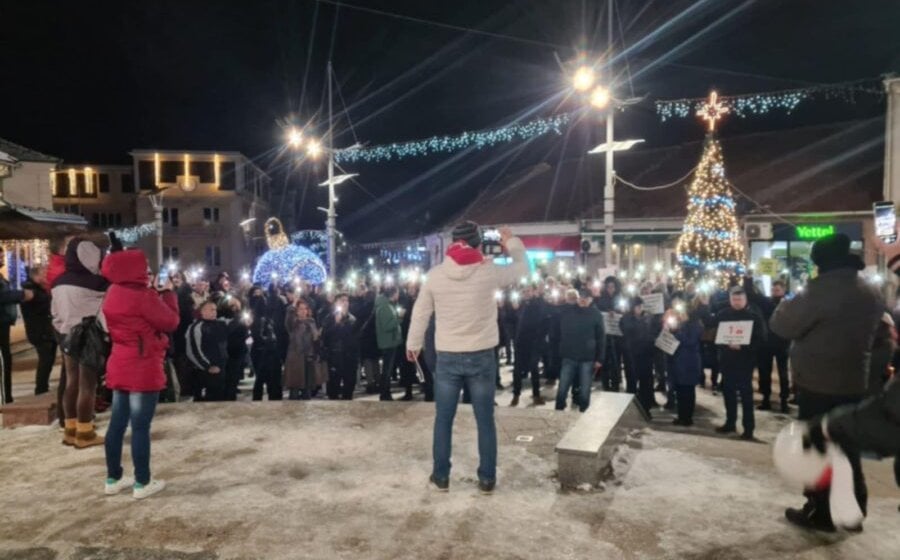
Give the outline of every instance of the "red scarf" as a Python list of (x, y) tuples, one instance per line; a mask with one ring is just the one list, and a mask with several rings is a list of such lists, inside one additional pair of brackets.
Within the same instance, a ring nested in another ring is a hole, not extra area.
[(479, 264), (484, 261), (484, 257), (478, 249), (473, 249), (463, 242), (459, 241), (450, 245), (446, 253), (446, 255), (459, 265), (466, 265)]

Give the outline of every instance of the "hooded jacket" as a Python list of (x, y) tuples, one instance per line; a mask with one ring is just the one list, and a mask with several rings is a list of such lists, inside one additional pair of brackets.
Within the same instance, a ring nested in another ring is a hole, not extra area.
[(106, 384), (109, 389), (138, 392), (162, 391), (167, 386), (163, 367), (164, 356), (169, 345), (169, 335), (178, 327), (179, 317), (176, 293), (169, 291), (160, 293), (149, 287), (148, 263), (144, 252), (135, 248), (110, 254), (103, 262), (103, 274), (112, 284), (102, 307), (112, 344), (111, 354), (107, 363)]
[(408, 350), (419, 352), (424, 344), (424, 337), (431, 315), (435, 315), (436, 324), (435, 343), (437, 352), (474, 352), (493, 348), (499, 344), (495, 291), (515, 284), (529, 272), (524, 245), (520, 239), (514, 237), (507, 242), (506, 246), (513, 263), (501, 267), (488, 260), (477, 258), (481, 254), (476, 250), (454, 242), (448, 251), (448, 258), (430, 270), (413, 309), (407, 344)]
[(791, 366), (796, 386), (807, 391), (834, 396), (861, 396), (866, 393), (872, 345), (877, 328), (884, 312), (884, 304), (879, 294), (859, 277), (856, 267), (846, 267), (828, 271), (809, 281), (805, 290), (790, 300), (782, 301), (770, 319), (770, 328), (778, 335), (793, 342), (790, 353)]
[(400, 346), (402, 343), (402, 334), (400, 321), (395, 307), (385, 295), (378, 295), (375, 301), (375, 319), (376, 333), (378, 348), (382, 350), (386, 350)]
[[(94, 243), (74, 237), (68, 244), (65, 257), (65, 272), (56, 278), (53, 284), (51, 310), (53, 317), (53, 326), (61, 335), (68, 335), (72, 327), (80, 323), (83, 318), (98, 315), (106, 291), (110, 283), (100, 273), (101, 251)], [(146, 267), (143, 274), (146, 276)]]

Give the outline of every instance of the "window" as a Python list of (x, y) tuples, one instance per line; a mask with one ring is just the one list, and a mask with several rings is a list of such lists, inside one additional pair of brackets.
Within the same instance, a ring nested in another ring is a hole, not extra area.
[(215, 176), (214, 163), (210, 161), (191, 161), (191, 171), (193, 175), (197, 176), (200, 183), (203, 184), (215, 184)]
[(203, 219), (206, 224), (213, 223), (219, 223), (220, 217), (219, 208), (203, 208)]
[(109, 173), (101, 173), (96, 176), (97, 185), (100, 193), (109, 193), (110, 189), (109, 184)]
[(135, 190), (134, 187), (133, 175), (129, 173), (123, 173), (121, 176), (121, 189), (122, 193), (134, 193)]
[(163, 223), (170, 226), (174, 227), (178, 227), (179, 223), (178, 214), (178, 208), (163, 208)]
[(56, 196), (61, 197), (67, 197), (71, 196), (70, 192), (69, 177), (68, 173), (63, 172), (59, 172), (55, 174)]
[(207, 266), (214, 267), (221, 266), (221, 257), (220, 248), (217, 246), (206, 246), (206, 262)]
[(184, 163), (181, 161), (162, 161), (160, 167), (160, 183), (176, 183), (178, 175), (184, 175)]
[(235, 165), (233, 161), (220, 162), (220, 181), (219, 190), (226, 191), (234, 191), (236, 188)]
[(178, 247), (171, 247), (165, 246), (167, 247), (163, 247), (163, 257), (164, 261), (174, 261), (178, 260), (179, 256), (179, 251)]
[(116, 213), (114, 217), (115, 217), (115, 226), (118, 227), (122, 226), (123, 221), (121, 213)]
[(155, 177), (154, 160), (149, 160), (147, 161), (138, 161), (138, 167), (139, 183), (142, 190), (155, 190)]

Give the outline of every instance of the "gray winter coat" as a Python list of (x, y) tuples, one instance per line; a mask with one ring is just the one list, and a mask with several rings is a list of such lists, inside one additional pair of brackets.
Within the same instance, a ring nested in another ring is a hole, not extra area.
[(837, 396), (862, 396), (866, 393), (872, 345), (876, 329), (883, 314), (884, 304), (879, 294), (860, 277), (855, 269), (842, 268), (823, 273), (809, 282), (804, 292), (789, 300), (782, 301), (773, 314), (770, 323), (771, 330), (781, 337), (792, 341), (791, 362), (795, 383), (798, 388), (821, 394)]

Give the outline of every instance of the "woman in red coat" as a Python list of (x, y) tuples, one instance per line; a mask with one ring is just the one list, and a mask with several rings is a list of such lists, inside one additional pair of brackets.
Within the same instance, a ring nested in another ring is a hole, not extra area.
[[(102, 273), (111, 283), (102, 309), (112, 344), (112, 348), (106, 370), (106, 386), (113, 391), (112, 413), (106, 436), (105, 445), (108, 474), (105, 490), (107, 495), (117, 494), (122, 490), (133, 487), (133, 496), (137, 499), (145, 498), (164, 489), (165, 482), (150, 477), (150, 427), (160, 392), (166, 385), (163, 363), (169, 340), (168, 334), (174, 331), (179, 323), (177, 298), (169, 281), (162, 287), (151, 286), (148, 274), (148, 262), (144, 253), (136, 249), (113, 252), (103, 262)], [(135, 479), (125, 478), (121, 464), (123, 439), (130, 420), (132, 431), (132, 456), (135, 472)]]

